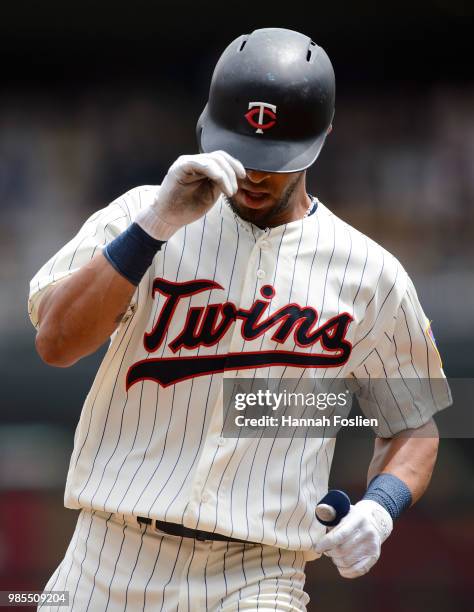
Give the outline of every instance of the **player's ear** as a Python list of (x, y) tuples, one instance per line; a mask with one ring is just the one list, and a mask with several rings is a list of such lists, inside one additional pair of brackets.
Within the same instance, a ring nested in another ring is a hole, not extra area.
[(327, 130), (326, 135), (329, 135), (333, 130), (333, 122), (335, 113), (335, 109), (334, 108), (332, 115), (331, 121)]

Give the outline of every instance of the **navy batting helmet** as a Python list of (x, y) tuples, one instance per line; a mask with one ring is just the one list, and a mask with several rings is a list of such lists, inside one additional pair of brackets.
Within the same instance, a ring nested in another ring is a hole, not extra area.
[(257, 29), (249, 35), (242, 35), (231, 43), (222, 54), (213, 73), (208, 102), (197, 123), (197, 137), (201, 152), (224, 150), (241, 161), (246, 168), (271, 172), (296, 172), (308, 168), (318, 157), (333, 120), (335, 97), (335, 80), (333, 68), (325, 51), (305, 35), (291, 30), (276, 28)]

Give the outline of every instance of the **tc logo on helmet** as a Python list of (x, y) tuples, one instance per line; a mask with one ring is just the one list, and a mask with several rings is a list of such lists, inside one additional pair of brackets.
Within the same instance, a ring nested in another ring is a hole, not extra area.
[[(248, 107), (250, 110), (244, 115), (250, 125), (256, 129), (256, 133), (261, 134), (266, 130), (272, 127), (276, 124), (276, 114), (277, 106), (263, 102), (250, 102)], [(264, 116), (265, 115), (271, 119), (263, 124)], [(258, 119), (256, 122), (255, 117), (258, 113)]]

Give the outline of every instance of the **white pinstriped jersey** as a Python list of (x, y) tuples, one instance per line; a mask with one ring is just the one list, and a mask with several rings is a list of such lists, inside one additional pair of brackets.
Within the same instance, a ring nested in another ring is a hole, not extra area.
[[(334, 438), (224, 438), (222, 434), (222, 377), (306, 378), (328, 376), (366, 378), (445, 378), (436, 349), (426, 331), (429, 325), (412, 284), (401, 264), (388, 252), (334, 215), (320, 202), (314, 215), (264, 231), (236, 217), (222, 196), (205, 217), (181, 229), (164, 245), (138, 287), (129, 310), (114, 335), (84, 405), (75, 436), (65, 492), (65, 506), (150, 517), (239, 538), (295, 550), (311, 550), (325, 529), (315, 519), (314, 506), (326, 491), (335, 442)], [(90, 218), (75, 237), (45, 264), (31, 281), (30, 316), (36, 326), (39, 301), (46, 288), (77, 270), (131, 223), (140, 209), (150, 204), (157, 188), (146, 186), (133, 189)], [(421, 406), (407, 400), (403, 406), (388, 401), (377, 407), (384, 414), (378, 433), (385, 436), (424, 424), (434, 413), (450, 404), (448, 385)], [(264, 325), (274, 313), (290, 315)]]

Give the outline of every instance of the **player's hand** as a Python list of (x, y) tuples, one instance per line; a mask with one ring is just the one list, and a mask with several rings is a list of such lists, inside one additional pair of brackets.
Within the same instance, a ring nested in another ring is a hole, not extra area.
[(330, 530), (319, 542), (316, 546), (316, 551), (331, 557), (339, 572), (344, 578), (355, 578), (366, 574), (378, 560), (381, 550), (381, 545), (391, 533), (393, 524), (390, 514), (377, 502), (370, 500), (362, 500), (352, 506), (349, 512), (336, 527)]
[(166, 240), (182, 227), (202, 217), (212, 206), (222, 192), (230, 198), (238, 191), (238, 179), (245, 178), (246, 172), (242, 164), (223, 150), (206, 154), (180, 156), (172, 165), (157, 192), (155, 200), (150, 209), (141, 213), (136, 220), (150, 235), (161, 240)]

